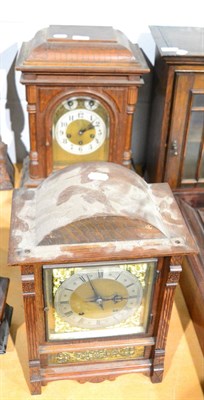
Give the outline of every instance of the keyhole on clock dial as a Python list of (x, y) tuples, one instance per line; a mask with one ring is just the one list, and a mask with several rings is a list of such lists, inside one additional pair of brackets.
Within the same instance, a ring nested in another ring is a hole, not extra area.
[(89, 103), (90, 108), (93, 108), (95, 104), (96, 103), (92, 100), (90, 100)]

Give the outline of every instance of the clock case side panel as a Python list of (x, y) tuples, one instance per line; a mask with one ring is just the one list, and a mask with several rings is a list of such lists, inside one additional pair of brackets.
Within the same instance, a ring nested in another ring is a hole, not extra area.
[(25, 265), (21, 267), (21, 273), (22, 289), (24, 309), (25, 320), (26, 326), (27, 340), (28, 352), (28, 360), (30, 380), (30, 389), (32, 394), (41, 394), (41, 382), (40, 359), (39, 349), (40, 339), (40, 329), (42, 326), (42, 321), (39, 321), (42, 317), (41, 307), (39, 305), (39, 300), (41, 297), (41, 289), (40, 291), (41, 284), (39, 281), (39, 270), (36, 265)]
[(152, 360), (151, 379), (152, 383), (158, 383), (162, 381), (163, 377), (164, 369), (165, 351), (167, 340), (169, 327), (174, 299), (175, 290), (178, 284), (180, 278), (180, 274), (182, 270), (182, 256), (172, 256), (164, 260), (164, 266), (162, 274), (159, 278), (162, 283), (160, 283), (161, 287), (157, 312), (158, 312), (155, 327), (155, 345), (153, 346), (151, 356)]

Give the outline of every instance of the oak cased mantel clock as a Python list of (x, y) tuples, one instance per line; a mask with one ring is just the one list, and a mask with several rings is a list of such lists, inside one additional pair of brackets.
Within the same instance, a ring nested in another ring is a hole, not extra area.
[(53, 380), (62, 379), (74, 379), (80, 382), (90, 381), (97, 382), (107, 379), (111, 380), (124, 373), (143, 372), (151, 377), (152, 382), (161, 382), (163, 374), (166, 341), (173, 300), (173, 295), (179, 279), (181, 268), (182, 255), (196, 252), (197, 248), (186, 227), (176, 202), (167, 183), (149, 185), (134, 172), (115, 163), (106, 162), (73, 164), (52, 174), (36, 188), (23, 187), (14, 191), (9, 252), (9, 265), (21, 265), (23, 295), (27, 333), (31, 390), (32, 394), (41, 394), (41, 386)]
[(138, 88), (143, 84), (142, 75), (149, 72), (146, 62), (138, 45), (133, 45), (123, 33), (110, 27), (66, 26), (51, 26), (38, 32), (32, 40), (23, 44), (15, 67), (22, 72), (21, 81), (26, 87), (26, 97), (28, 104), (30, 144), (29, 167), (25, 162), (24, 175), (24, 185), (29, 186), (35, 186), (55, 170), (77, 162), (98, 161), (109, 161), (131, 167), (131, 141), (133, 116), (137, 100)]

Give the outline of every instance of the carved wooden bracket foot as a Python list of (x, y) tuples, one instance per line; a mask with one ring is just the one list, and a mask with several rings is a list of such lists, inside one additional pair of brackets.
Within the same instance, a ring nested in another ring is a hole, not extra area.
[(164, 369), (164, 364), (165, 350), (158, 350), (156, 349), (154, 354), (152, 372), (151, 379), (152, 383), (157, 383), (162, 382)]
[(36, 395), (41, 394), (41, 385), (40, 366), (40, 361), (38, 360), (33, 360), (29, 362), (30, 374), (30, 390), (32, 395)]

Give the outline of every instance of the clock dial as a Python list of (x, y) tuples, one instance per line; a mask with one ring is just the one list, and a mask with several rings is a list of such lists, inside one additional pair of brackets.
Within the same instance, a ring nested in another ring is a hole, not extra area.
[(110, 271), (105, 268), (91, 270), (83, 270), (64, 281), (57, 291), (55, 298), (55, 307), (60, 316), (71, 325), (91, 329), (112, 326), (126, 320), (129, 316), (133, 314), (140, 304), (142, 297), (142, 287), (137, 278), (132, 275), (127, 271), (123, 271), (119, 268), (114, 268)]
[(72, 154), (79, 155), (86, 155), (95, 152), (104, 142), (106, 138), (106, 127), (104, 122), (102, 118), (97, 114), (94, 111), (82, 109), (77, 109), (73, 110), (70, 110), (69, 113), (66, 113), (61, 116), (56, 125), (55, 131), (56, 139), (57, 143), (66, 151)]
[(71, 97), (64, 100), (57, 107), (53, 117), (53, 124), (52, 128), (53, 140), (53, 162), (55, 168), (59, 168), (74, 162), (85, 161), (108, 161), (109, 149), (109, 127), (110, 123), (108, 111), (105, 108), (99, 101), (91, 97)]
[(60, 340), (111, 336), (127, 334), (139, 334), (147, 331), (150, 312), (154, 278), (157, 264), (157, 260), (149, 260), (143, 262), (100, 265), (81, 266), (67, 265), (54, 266), (52, 268), (44, 266), (44, 280), (47, 336), (48, 340)]

